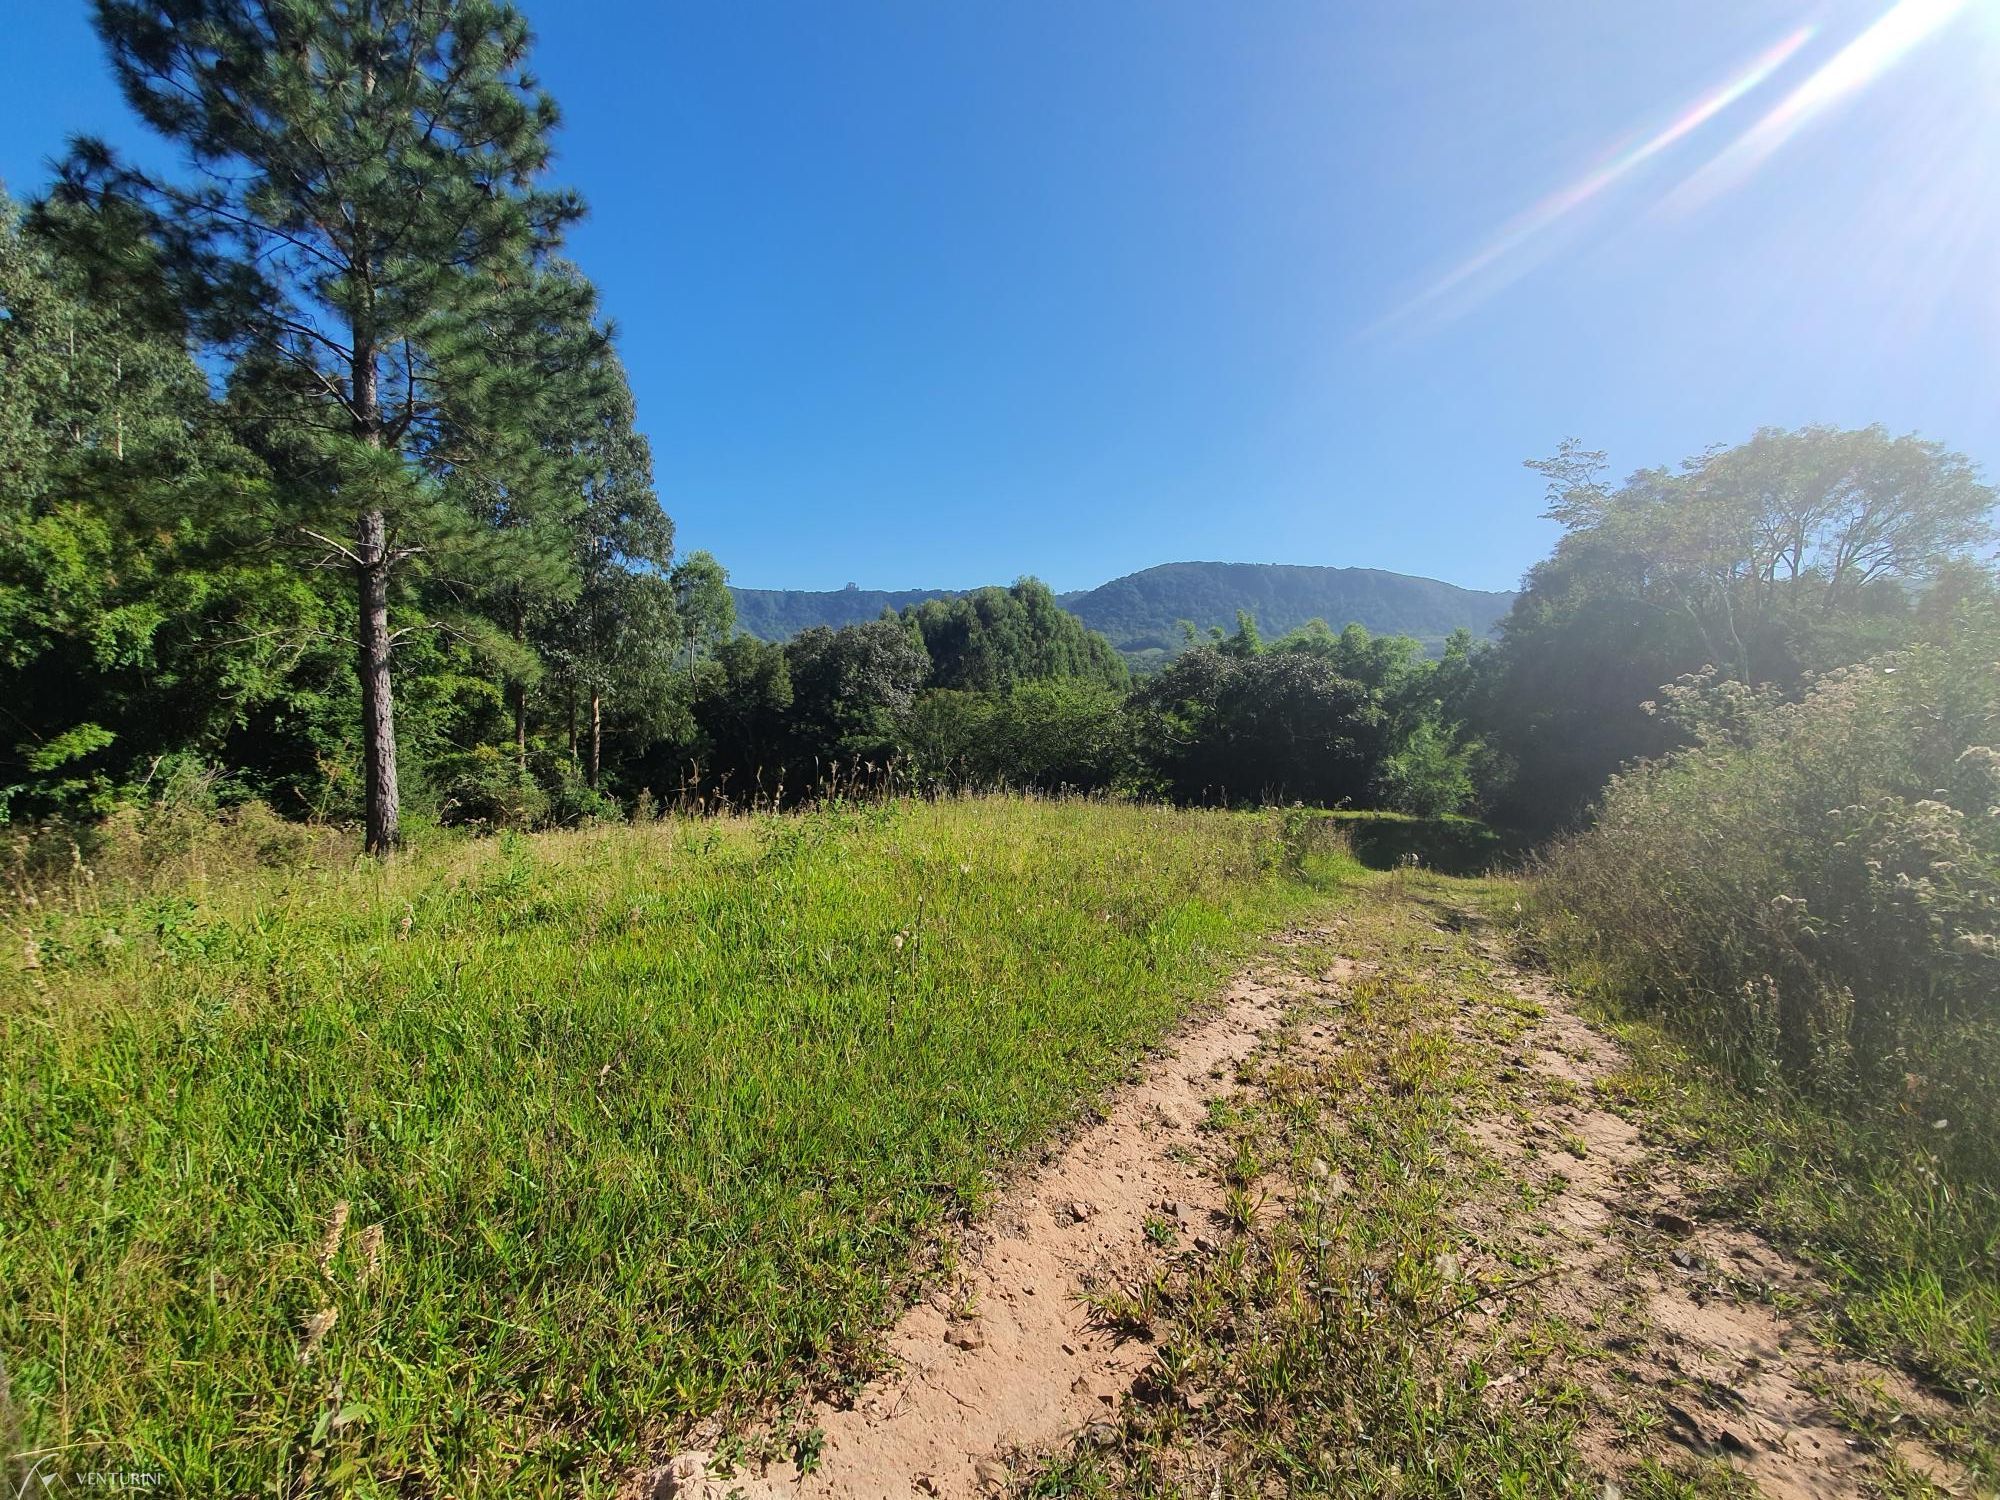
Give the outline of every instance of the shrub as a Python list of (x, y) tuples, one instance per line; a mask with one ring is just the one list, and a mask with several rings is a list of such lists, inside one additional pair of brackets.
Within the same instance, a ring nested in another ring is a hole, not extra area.
[(8, 827), (0, 838), (0, 859), (13, 900), (28, 909), (51, 900), (82, 904), (133, 897), (152, 891), (246, 877), (254, 872), (342, 864), (359, 854), (358, 842), (347, 829), (287, 821), (257, 800), (218, 810), (164, 799), (123, 805), (104, 819), (81, 825), (55, 821)]
[(512, 751), (481, 744), (468, 751), (448, 754), (432, 772), (438, 788), (438, 820), (445, 825), (495, 829), (534, 827), (541, 823), (549, 809), (549, 796)]
[(1432, 719), (1420, 720), (1409, 732), (1400, 748), (1383, 759), (1375, 778), (1374, 797), (1385, 808), (1423, 818), (1438, 818), (1460, 813), (1473, 803), (1476, 795), (1475, 768), (1483, 749), (1477, 742), (1461, 744), (1449, 728)]
[(1614, 778), (1591, 830), (1557, 846), (1541, 860), (1541, 899), (1554, 952), (1611, 991), (1698, 1027), (1744, 1078), (1783, 1081), (1825, 1099), (1923, 1123), (1994, 1119), (1992, 1083), (2000, 1057), (2000, 693), (2000, 624), (1989, 606), (1966, 613), (1949, 645), (1918, 647), (1819, 678), (1796, 703), (1707, 676), (1683, 679), (1659, 707), (1694, 735), (1693, 747)]

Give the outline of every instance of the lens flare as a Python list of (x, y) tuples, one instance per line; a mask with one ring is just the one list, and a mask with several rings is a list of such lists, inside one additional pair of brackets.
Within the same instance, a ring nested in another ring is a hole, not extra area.
[(1613, 154), (1608, 160), (1577, 181), (1545, 197), (1510, 221), (1488, 244), (1381, 321), (1377, 327), (1399, 322), (1426, 308), (1506, 258), (1516, 254), (1563, 220), (1632, 172), (1682, 140), (1769, 78), (1811, 38), (1816, 28), (1807, 24), (1786, 35), (1730, 78), (1696, 98), (1663, 128)]
[(1745, 181), (1814, 118), (1866, 87), (1966, 8), (1967, 0), (1902, 0), (1831, 58), (1753, 126), (1667, 198), (1664, 207), (1671, 212), (1686, 211)]

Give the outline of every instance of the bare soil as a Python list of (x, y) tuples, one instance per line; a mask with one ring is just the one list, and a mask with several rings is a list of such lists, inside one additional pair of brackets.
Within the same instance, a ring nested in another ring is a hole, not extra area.
[[(1478, 1132), (1481, 1144), (1519, 1174), (1560, 1173), (1565, 1182), (1546, 1221), (1565, 1271), (1537, 1290), (1546, 1308), (1595, 1334), (1593, 1351), (1573, 1366), (1600, 1399), (1582, 1445), (1598, 1467), (1615, 1472), (1630, 1455), (1633, 1408), (1658, 1419), (1663, 1440), (1727, 1462), (1770, 1500), (1830, 1500), (1898, 1493), (1899, 1469), (1948, 1494), (1974, 1494), (1970, 1480), (1916, 1435), (1916, 1428), (1948, 1418), (1944, 1403), (1902, 1373), (1836, 1350), (1807, 1322), (1780, 1310), (1824, 1301), (1814, 1275), (1744, 1224), (1699, 1221), (1691, 1205), (1702, 1198), (1695, 1168), (1647, 1143), (1639, 1125), (1599, 1103), (1599, 1086), (1627, 1063), (1618, 1045), (1579, 1017), (1560, 990), (1487, 950), (1494, 975), (1542, 1012), (1517, 1054), (1528, 1117), (1491, 1120)], [(1908, 1434), (1885, 1445), (1874, 1432), (1906, 1423)], [(1548, 1152), (1550, 1138), (1580, 1142), (1582, 1151)]]

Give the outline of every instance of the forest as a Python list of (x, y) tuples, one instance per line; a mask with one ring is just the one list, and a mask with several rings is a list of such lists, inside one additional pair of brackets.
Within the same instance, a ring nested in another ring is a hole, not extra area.
[[(1912, 1421), (1975, 1480), (1995, 1474), (1999, 1371), (2000, 615), (1993, 486), (1947, 440), (1874, 426), (1769, 427), (1621, 479), (1580, 439), (1531, 462), (1560, 535), (1491, 636), (1424, 641), (1318, 618), (1267, 635), (1254, 614), (1150, 644), (1141, 672), (1033, 576), (766, 641), (738, 628), (724, 559), (679, 548), (609, 312), (564, 241), (585, 207), (550, 171), (559, 109), (532, 74), (527, 21), (495, 0), (98, 0), (94, 25), (130, 108), (181, 160), (162, 176), (87, 138), (0, 213), (0, 836), (18, 960), (0, 992), (0, 1443), (43, 1456), (94, 1443), (200, 1493), (611, 1493), (722, 1414), (764, 1436), (716, 1461), (814, 1472), (831, 1399), (884, 1369), (875, 1332), (935, 1289), (1008, 1171), (1081, 1123), (1244, 963), (1294, 964), (1295, 1019), (1226, 1060), (1265, 1092), (1207, 1105), (1160, 1170), (1218, 1154), (1212, 1221), (1147, 1200), (1128, 1227), (1153, 1250), (1208, 1257), (1066, 1302), (1167, 1352), (1136, 1389), (1154, 1414), (1041, 1455), (1034, 1494), (1157, 1494), (1158, 1444), (1206, 1442), (1237, 1493), (1574, 1493), (1605, 1470), (1557, 1350), (1556, 1322), (1482, 1328), (1483, 1364), (1439, 1343), (1474, 1302), (1555, 1274), (1523, 1240), (1464, 1301), (1472, 1263), (1495, 1171), (1419, 1163), (1484, 1120), (1613, 1104), (1717, 1162), (1711, 1196), (1813, 1268), (1824, 1345), (1894, 1365), (1953, 1410)], [(1532, 969), (1633, 1050), (1629, 1068), (1519, 1096), (1528, 1030), (1559, 1004)], [(1618, 1439), (1629, 1494), (1720, 1495), (1638, 1423)], [(1299, 1065), (1308, 1016), (1356, 1049)], [(1686, 1217), (1672, 1204), (1619, 1211), (1651, 1233)], [(1340, 1087), (1381, 1129), (1323, 1113)], [(1150, 630), (1159, 600), (1128, 588), (1123, 610)], [(1572, 1177), (1603, 1142), (1562, 1142)]]
[[(264, 803), (286, 818), (360, 823), (372, 850), (394, 847), (406, 825), (565, 826), (686, 798), (797, 801), (835, 780), (1113, 792), (1207, 803), (1264, 802), (1483, 815), (1538, 832), (1572, 824), (1620, 765), (1689, 743), (1657, 691), (1693, 672), (1795, 697), (1813, 675), (1943, 635), (1961, 606), (1989, 592), (1990, 487), (1944, 444), (1876, 429), (1773, 431), (1613, 485), (1580, 443), (1540, 463), (1563, 540), (1530, 574), (1495, 643), (1454, 636), (1433, 659), (1408, 642), (1318, 620), (1267, 643), (1247, 613), (1234, 634), (1185, 630), (1177, 652), (1141, 681), (1037, 581), (908, 606), (875, 622), (765, 644), (736, 631), (723, 566), (705, 552), (677, 553), (607, 316), (561, 239), (584, 205), (544, 180), (556, 107), (525, 75), (526, 24), (505, 8), (386, 14), (375, 32), (301, 18), (320, 61), (297, 61), (233, 5), (181, 25), (141, 7), (105, 10), (104, 40), (133, 109), (186, 155), (187, 180), (157, 180), (86, 139), (31, 204), (0, 203), (1, 416), (0, 625), (9, 727), (0, 756), (0, 812), (14, 825), (92, 819), (161, 796)], [(378, 76), (368, 48), (428, 63)]]
[[(531, 183), (546, 105), (495, 93), (509, 153), (408, 163), (480, 195), (478, 237), (443, 210), (416, 218), (376, 157), (351, 180), (295, 175), (298, 122), (229, 133), (238, 166), (292, 184), (283, 203), (149, 182), (85, 146), (34, 205), (0, 207), (0, 371), (7, 383), (0, 591), (8, 709), (0, 804), (10, 824), (83, 823), (167, 796), (221, 808), (259, 800), (287, 819), (361, 823), (384, 849), (411, 823), (496, 829), (564, 826), (694, 799), (706, 805), (798, 802), (832, 784), (1096, 791), (1205, 804), (1286, 803), (1481, 816), (1537, 834), (1573, 825), (1619, 766), (1693, 743), (1659, 692), (1693, 674), (1795, 698), (1817, 674), (1948, 636), (1959, 613), (1990, 597), (1991, 488), (1944, 444), (1876, 429), (1775, 431), (1613, 484), (1579, 443), (1541, 462), (1562, 542), (1531, 574), (1493, 642), (1458, 633), (1431, 656), (1414, 641), (1316, 621), (1267, 642), (1246, 612), (1233, 633), (1185, 628), (1175, 653), (1141, 678), (1034, 579), (885, 611), (882, 620), (767, 643), (736, 630), (723, 566), (705, 552), (677, 554), (609, 326), (556, 235), (578, 204), (535, 186), (506, 199), (477, 185), (508, 173)], [(470, 244), (454, 276), (305, 228), (345, 214), (406, 240), (428, 234)], [(200, 143), (256, 102), (216, 94), (214, 122), (190, 118), (135, 52), (122, 63), (135, 99)], [(519, 37), (493, 37), (495, 75)]]

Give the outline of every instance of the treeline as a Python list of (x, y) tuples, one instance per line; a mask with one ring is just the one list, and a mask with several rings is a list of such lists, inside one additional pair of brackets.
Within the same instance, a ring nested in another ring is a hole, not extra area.
[(1233, 636), (1191, 643), (1168, 669), (1135, 685), (1104, 640), (1058, 608), (1046, 587), (1029, 579), (1008, 590), (988, 589), (837, 631), (815, 627), (778, 646), (742, 636), (724, 645), (693, 678), (695, 742), (659, 746), (669, 759), (643, 768), (651, 786), (665, 786), (675, 763), (689, 768), (702, 788), (740, 797), (816, 788), (829, 778), (882, 779), (917, 789), (1008, 787), (1048, 791), (1115, 792), (1193, 802), (1303, 801), (1323, 805), (1382, 805), (1424, 814), (1457, 811), (1472, 802), (1481, 748), (1451, 714), (1471, 680), (1474, 643), (1460, 635), (1441, 660), (1428, 660), (1408, 638), (1371, 637), (1357, 625), (1336, 634), (1319, 621), (1266, 647), (1246, 615)]
[(1604, 457), (1571, 441), (1552, 459), (1531, 464), (1549, 480), (1547, 515), (1566, 528), (1551, 557), (1531, 570), (1486, 667), (1487, 682), (1473, 712), (1504, 766), (1491, 788), (1492, 807), (1505, 820), (1541, 830), (1576, 823), (1619, 767), (1691, 744), (1686, 725), (1657, 709), (1664, 688), (1698, 672), (1795, 699), (1820, 675), (1916, 643), (1943, 640), (1966, 602), (1992, 596), (1993, 492), (1967, 458), (1934, 441), (1868, 429), (1762, 430), (1738, 447), (1712, 449), (1672, 469), (1644, 470), (1615, 487), (1606, 481)]
[[(94, 140), (75, 141), (53, 188), (26, 217), (0, 210), (0, 406), (0, 635), (9, 728), (1, 791), (9, 815), (85, 816), (165, 783), (224, 778), (287, 812), (359, 819), (374, 850), (397, 842), (405, 797), (442, 812), (492, 783), (496, 752), (550, 796), (587, 809), (605, 725), (654, 722), (669, 710), (666, 643), (719, 632), (720, 573), (698, 555), (676, 566), (622, 369), (590, 284), (559, 252), (582, 203), (544, 181), (557, 109), (526, 69), (526, 23), (507, 5), (390, 0), (358, 7), (202, 0), (97, 6), (96, 25), (128, 102), (182, 157), (182, 178), (155, 177)], [(583, 751), (547, 754), (551, 722)]]
[(383, 0), (369, 6), (179, 0), (99, 7), (96, 24), (129, 102), (182, 156), (182, 178), (153, 177), (94, 141), (76, 141), (52, 186), (24, 210), (0, 200), (0, 818), (77, 822), (162, 796), (264, 801), (286, 816), (357, 822), (376, 850), (397, 842), (405, 816), (491, 826), (563, 824), (673, 799), (792, 802), (836, 784), (1066, 788), (1219, 803), (1276, 800), (1481, 814), (1541, 832), (1579, 823), (1617, 769), (1690, 744), (1685, 725), (1652, 709), (1665, 687), (1695, 672), (1793, 700), (1830, 670), (1947, 636), (1956, 610), (1990, 594), (1991, 491), (1961, 454), (1877, 429), (1775, 431), (1612, 486), (1599, 456), (1571, 443), (1541, 468), (1563, 536), (1491, 643), (1455, 636), (1435, 660), (1410, 641), (1315, 622), (1267, 644), (1246, 615), (1234, 635), (1186, 631), (1163, 670), (1133, 683), (1118, 655), (1032, 579), (770, 644), (736, 633), (724, 570), (706, 554), (677, 555), (610, 326), (561, 240), (582, 204), (545, 180), (557, 109), (528, 72), (526, 25), (507, 5)]

